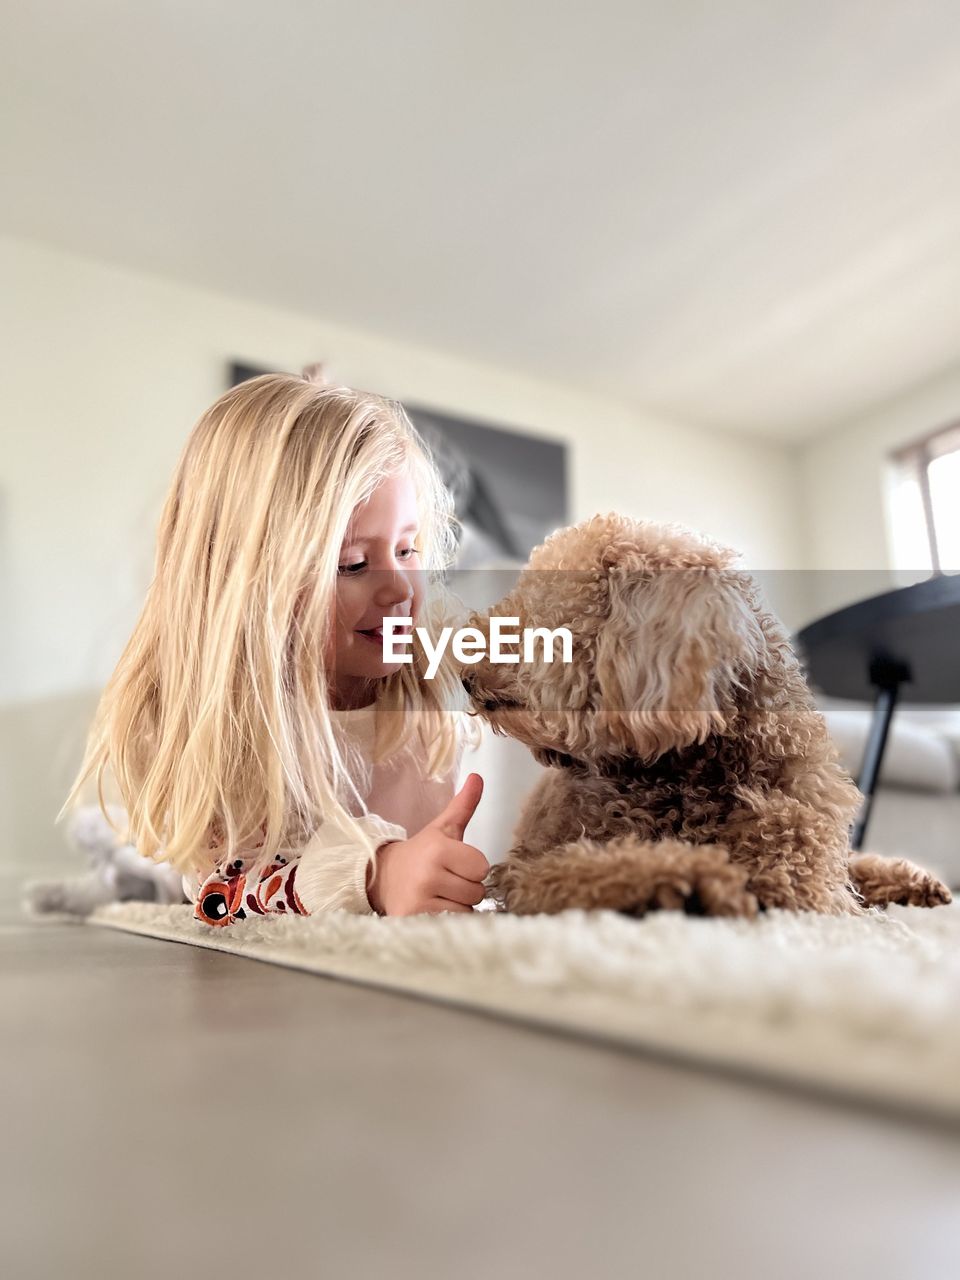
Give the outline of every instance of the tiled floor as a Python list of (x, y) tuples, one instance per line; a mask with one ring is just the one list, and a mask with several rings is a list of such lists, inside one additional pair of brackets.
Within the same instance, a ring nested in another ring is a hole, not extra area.
[(195, 949), (76, 926), (24, 923), (10, 908), (0, 934), (0, 1035), (3, 1039), (0, 1272), (9, 1277), (289, 1277), (656, 1277), (955, 1277), (960, 1267), (960, 1138), (930, 1126), (723, 1078), (421, 1002)]

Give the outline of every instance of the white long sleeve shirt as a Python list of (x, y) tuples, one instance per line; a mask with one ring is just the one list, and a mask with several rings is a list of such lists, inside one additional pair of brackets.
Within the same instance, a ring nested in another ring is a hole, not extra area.
[[(293, 855), (276, 857), (267, 865), (254, 854), (237, 857), (225, 866), (218, 866), (204, 881), (184, 879), (185, 892), (195, 904), (195, 918), (217, 927), (257, 914), (310, 914), (338, 908), (359, 914), (374, 914), (366, 892), (367, 870), (381, 844), (413, 835), (442, 812), (455, 793), (463, 747), (463, 733), (452, 768), (441, 779), (426, 778), (420, 761), (411, 752), (399, 752), (394, 759), (367, 766), (365, 778), (358, 780), (358, 791), (366, 806), (366, 815), (355, 804), (352, 809), (366, 837), (362, 844), (331, 822), (325, 822), (309, 843)], [(337, 732), (346, 747), (353, 747), (365, 762), (372, 759), (375, 730), (376, 705), (355, 710), (330, 712)]]

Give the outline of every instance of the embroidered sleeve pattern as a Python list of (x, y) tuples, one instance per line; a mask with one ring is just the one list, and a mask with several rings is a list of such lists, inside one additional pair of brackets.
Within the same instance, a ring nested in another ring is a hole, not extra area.
[(195, 894), (195, 919), (215, 927), (224, 927), (257, 915), (310, 915), (322, 911), (339, 909), (358, 914), (375, 914), (366, 893), (367, 870), (379, 846), (388, 841), (407, 839), (405, 829), (370, 813), (358, 820), (367, 842), (360, 844), (335, 828), (324, 827), (300, 852), (289, 856), (278, 855), (266, 866), (254, 855), (239, 857), (216, 869), (199, 886)]
[(242, 858), (230, 863), (225, 872), (218, 869), (204, 881), (197, 895), (195, 917), (203, 922), (217, 927), (231, 924), (250, 915), (263, 915), (269, 913), (303, 915), (310, 914), (295, 889), (299, 863), (278, 858), (263, 870), (246, 870)]

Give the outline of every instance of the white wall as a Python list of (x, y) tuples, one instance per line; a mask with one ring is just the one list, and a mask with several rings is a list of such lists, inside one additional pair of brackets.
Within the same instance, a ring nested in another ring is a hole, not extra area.
[(661, 421), (581, 392), (339, 326), (329, 320), (283, 311), (110, 266), (22, 241), (0, 239), (0, 301), (5, 345), (0, 400), (0, 606), (4, 615), (0, 705), (59, 696), (103, 683), (132, 624), (149, 575), (153, 532), (162, 496), (182, 443), (199, 413), (224, 389), (227, 363), (232, 357), (289, 369), (322, 357), (343, 381), (442, 409), (558, 437), (572, 445), (572, 504), (575, 518), (603, 508), (690, 524), (742, 549), (750, 568), (797, 568), (801, 563), (796, 478), (791, 452), (782, 446), (705, 432)]
[(896, 562), (888, 510), (889, 456), (895, 449), (937, 428), (960, 419), (960, 366), (810, 441), (799, 450), (803, 537), (812, 571), (810, 601), (813, 616), (902, 584), (904, 578), (895, 571)]

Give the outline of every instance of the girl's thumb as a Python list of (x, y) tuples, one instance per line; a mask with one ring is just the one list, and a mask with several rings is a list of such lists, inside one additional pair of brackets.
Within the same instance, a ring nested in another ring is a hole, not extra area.
[(483, 790), (483, 779), (479, 774), (470, 773), (460, 790), (431, 825), (440, 829), (444, 834), (453, 839), (462, 840), (465, 830), (479, 803)]

